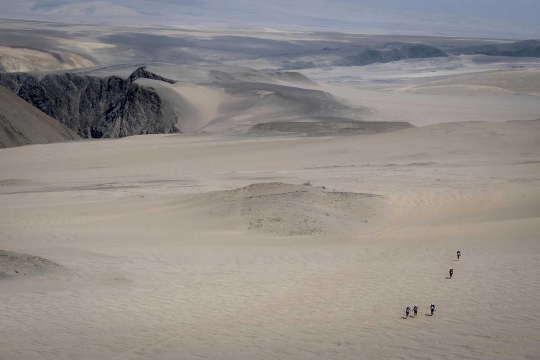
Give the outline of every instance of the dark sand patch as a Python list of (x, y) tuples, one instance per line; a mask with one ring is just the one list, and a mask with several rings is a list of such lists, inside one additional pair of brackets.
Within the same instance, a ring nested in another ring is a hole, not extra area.
[(368, 221), (376, 217), (380, 209), (386, 205), (382, 196), (371, 194), (329, 191), (323, 187), (316, 187), (309, 184), (297, 185), (276, 182), (253, 184), (239, 189), (213, 192), (196, 196), (207, 205), (212, 217), (222, 218), (231, 217), (240, 218), (245, 229), (254, 232), (269, 233), (281, 236), (343, 235), (355, 233), (361, 226), (365, 226)]
[(60, 269), (61, 265), (55, 263), (47, 259), (36, 256), (0, 250), (0, 279), (3, 279), (22, 276), (30, 276), (41, 275), (54, 272)]

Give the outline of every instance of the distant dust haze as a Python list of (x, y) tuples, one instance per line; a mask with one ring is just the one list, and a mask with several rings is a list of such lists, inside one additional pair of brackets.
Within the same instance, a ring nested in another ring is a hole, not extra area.
[(349, 31), (360, 31), (376, 33), (397, 33), (486, 37), (505, 37), (514, 39), (534, 38), (540, 34), (540, 2), (533, 0), (508, 1), (504, 0), (405, 0), (362, 0), (358, 1), (342, 0), (299, 0), (295, 1), (281, 0), (269, 1), (237, 0), (226, 1), (212, 0), (113, 0), (91, 1), (69, 0), (19, 1), (1, 0), (2, 17), (67, 22), (104, 24), (203, 25), (228, 25), (252, 27), (297, 28), (310, 28), (314, 30)]

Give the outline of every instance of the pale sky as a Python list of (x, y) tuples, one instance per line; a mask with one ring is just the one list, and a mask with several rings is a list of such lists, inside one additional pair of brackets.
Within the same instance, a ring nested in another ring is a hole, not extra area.
[(540, 0), (360, 0), (356, 1), (352, 0), (344, 0), (350, 3), (361, 3), (366, 6), (392, 8), (396, 9), (442, 13), (457, 15), (463, 15), (495, 19), (518, 21), (525, 21), (535, 23), (540, 23)]

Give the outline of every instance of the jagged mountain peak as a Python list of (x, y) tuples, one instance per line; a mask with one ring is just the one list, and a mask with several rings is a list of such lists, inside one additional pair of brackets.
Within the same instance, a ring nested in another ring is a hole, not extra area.
[(132, 73), (128, 79), (129, 82), (133, 82), (137, 80), (138, 79), (143, 78), (161, 81), (172, 84), (176, 83), (176, 81), (169, 79), (163, 77), (151, 72), (147, 70), (145, 66), (143, 66), (138, 68)]

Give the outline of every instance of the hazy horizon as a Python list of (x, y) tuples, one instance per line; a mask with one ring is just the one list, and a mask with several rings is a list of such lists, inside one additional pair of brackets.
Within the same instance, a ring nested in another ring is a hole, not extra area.
[(378, 33), (483, 37), (518, 39), (537, 38), (540, 33), (540, 2), (532, 0), (503, 1), (481, 0), (468, 1), (416, 0), (401, 1), (397, 0), (362, 0), (358, 1), (342, 0), (333, 1), (323, 0), (308, 1), (304, 0), (291, 1), (277, 0), (272, 2), (239, 0), (223, 2), (215, 0), (116, 0), (86, 1), (74, 0), (12, 1), (0, 0), (4, 18), (20, 18), (45, 21), (86, 23), (114, 25), (118, 24), (151, 25), (180, 25), (265, 27), (289, 29), (300, 29), (324, 31), (344, 31)]

